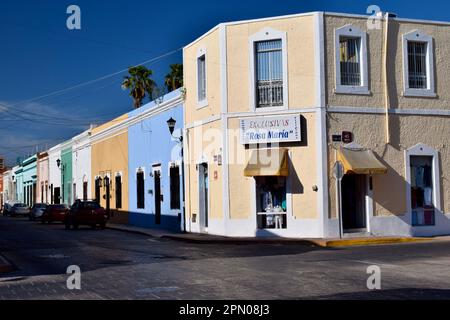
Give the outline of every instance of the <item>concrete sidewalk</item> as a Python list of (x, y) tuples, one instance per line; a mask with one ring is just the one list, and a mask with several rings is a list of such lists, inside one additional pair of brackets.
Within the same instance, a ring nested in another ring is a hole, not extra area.
[(179, 233), (156, 229), (152, 229), (109, 223), (106, 228), (113, 230), (134, 233), (148, 236), (154, 238), (169, 239), (191, 243), (214, 244), (259, 244), (263, 243), (274, 244), (297, 244), (322, 247), (327, 247), (331, 248), (336, 247), (359, 246), (370, 245), (393, 244), (419, 242), (434, 241), (434, 238), (400, 237), (361, 237), (338, 239), (317, 239), (295, 238), (272, 238), (240, 237), (229, 237), (203, 234), (185, 233)]

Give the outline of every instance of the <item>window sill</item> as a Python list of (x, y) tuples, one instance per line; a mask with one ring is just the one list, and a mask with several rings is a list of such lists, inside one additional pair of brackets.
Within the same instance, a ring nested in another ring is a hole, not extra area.
[(371, 95), (371, 91), (366, 87), (356, 86), (345, 86), (339, 85), (334, 89), (334, 93), (337, 94), (345, 94), (364, 95)]
[(205, 98), (205, 100), (199, 101), (197, 103), (197, 110), (204, 108), (208, 106), (208, 102)]
[(259, 107), (255, 106), (253, 110), (255, 112), (259, 112), (263, 113), (268, 112), (273, 112), (287, 110), (287, 106), (268, 107)]
[(437, 96), (437, 94), (431, 90), (425, 89), (406, 89), (402, 94), (403, 97), (407, 97), (426, 98), (436, 98)]

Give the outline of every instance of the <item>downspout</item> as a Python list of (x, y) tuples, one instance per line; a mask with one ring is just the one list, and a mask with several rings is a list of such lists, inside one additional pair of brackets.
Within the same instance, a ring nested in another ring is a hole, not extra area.
[(383, 59), (384, 59), (383, 63), (384, 67), (384, 75), (385, 107), (385, 118), (386, 138), (386, 144), (390, 144), (391, 141), (390, 134), (389, 116), (390, 102), (388, 82), (388, 46), (389, 24), (389, 14), (388, 11), (385, 15), (385, 25), (384, 48), (384, 54)]

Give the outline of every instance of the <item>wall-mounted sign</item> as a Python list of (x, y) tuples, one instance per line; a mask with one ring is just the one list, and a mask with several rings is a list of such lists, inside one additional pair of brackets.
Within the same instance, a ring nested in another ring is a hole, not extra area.
[(215, 163), (217, 163), (217, 165), (221, 166), (222, 164), (222, 155), (220, 154), (216, 155), (214, 155), (213, 158)]
[(335, 142), (341, 142), (342, 140), (342, 135), (332, 135), (332, 141)]
[(342, 133), (342, 142), (346, 144), (348, 144), (352, 142), (353, 142), (353, 136), (352, 132), (344, 131)]
[(286, 116), (252, 118), (248, 118), (240, 119), (240, 135), (241, 144), (271, 143), (290, 142), (301, 141), (300, 115), (288, 115)]

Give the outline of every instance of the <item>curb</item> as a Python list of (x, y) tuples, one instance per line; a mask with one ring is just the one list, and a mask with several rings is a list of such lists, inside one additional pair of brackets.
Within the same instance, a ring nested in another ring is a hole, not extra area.
[(405, 237), (405, 238), (399, 237), (401, 238), (384, 238), (362, 239), (353, 239), (335, 240), (331, 240), (325, 241), (325, 247), (336, 247), (357, 246), (376, 245), (389, 244), (412, 243), (425, 242), (435, 240), (431, 238), (409, 238)]
[(171, 240), (190, 243), (209, 244), (274, 244), (295, 245), (322, 246), (318, 241), (303, 239), (272, 239), (268, 238), (266, 239), (262, 238), (240, 239), (233, 238), (213, 239), (198, 239), (180, 236), (165, 235), (160, 238), (170, 239)]
[(180, 242), (204, 244), (234, 244), (238, 245), (259, 244), (272, 244), (295, 245), (304, 245), (325, 248), (333, 248), (359, 246), (381, 245), (388, 244), (414, 243), (432, 241), (436, 239), (430, 238), (396, 237), (369, 238), (341, 239), (289, 239), (285, 238), (281, 239), (265, 238), (240, 238), (222, 237), (206, 238), (202, 239), (197, 237), (192, 237), (181, 235), (175, 235), (163, 234), (157, 235), (144, 231), (118, 227), (119, 226), (107, 226), (107, 229), (143, 235), (154, 238), (167, 239)]
[(154, 238), (158, 238), (157, 237), (149, 233), (144, 232), (139, 230), (127, 229), (122, 228), (113, 226), (108, 226), (107, 224), (106, 229), (122, 232), (124, 232), (136, 234), (143, 235)]
[(7, 273), (13, 271), (14, 269), (13, 265), (7, 260), (2, 256), (0, 254), (0, 273)]

